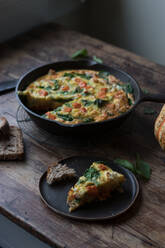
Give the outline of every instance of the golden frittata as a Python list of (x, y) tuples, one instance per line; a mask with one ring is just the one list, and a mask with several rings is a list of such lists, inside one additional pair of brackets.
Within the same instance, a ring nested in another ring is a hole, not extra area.
[(47, 112), (42, 116), (48, 119), (55, 120), (67, 124), (72, 124), (103, 121), (117, 116), (129, 110), (134, 103), (133, 90), (130, 84), (123, 83), (109, 72), (88, 70), (68, 70), (56, 72), (54, 70), (50, 70), (48, 74), (39, 78), (28, 86), (25, 91), (19, 92), (20, 96), (24, 97), (27, 105), (30, 109), (37, 111), (43, 111)]
[(101, 162), (93, 162), (89, 169), (86, 170), (83, 176), (81, 176), (76, 184), (72, 187), (68, 193), (67, 202), (69, 206), (69, 210), (70, 212), (74, 210), (87, 203), (89, 203), (98, 200), (104, 200), (110, 197), (111, 192), (116, 189), (120, 187), (123, 182), (125, 181), (125, 176), (113, 170)]

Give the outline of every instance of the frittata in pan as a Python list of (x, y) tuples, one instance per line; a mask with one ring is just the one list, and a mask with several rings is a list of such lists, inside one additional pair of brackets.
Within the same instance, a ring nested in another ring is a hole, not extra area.
[(71, 70), (55, 72), (54, 70), (50, 70), (48, 74), (38, 79), (32, 83), (23, 91), (18, 94), (24, 98), (29, 108), (35, 111), (45, 111), (43, 117), (67, 124), (72, 124), (103, 121), (117, 116), (129, 110), (134, 103), (133, 92), (131, 85), (122, 82), (108, 72), (87, 70)]
[(70, 212), (74, 210), (87, 203), (89, 203), (98, 200), (104, 200), (110, 197), (111, 192), (116, 189), (120, 187), (123, 182), (125, 181), (125, 176), (113, 170), (101, 162), (94, 162), (90, 167), (90, 168), (85, 171), (84, 175), (80, 177), (77, 183), (72, 187), (68, 193), (67, 202), (69, 206), (69, 210)]

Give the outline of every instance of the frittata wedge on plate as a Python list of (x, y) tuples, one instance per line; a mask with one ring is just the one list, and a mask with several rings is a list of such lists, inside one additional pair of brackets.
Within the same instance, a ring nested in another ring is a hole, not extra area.
[(125, 180), (125, 176), (113, 170), (103, 163), (101, 162), (93, 162), (89, 169), (86, 170), (83, 176), (81, 176), (76, 184), (72, 187), (68, 193), (67, 199), (67, 203), (69, 206), (69, 212), (73, 211), (83, 205), (97, 200), (104, 200), (110, 197), (112, 191), (116, 189), (121, 187), (121, 185)]

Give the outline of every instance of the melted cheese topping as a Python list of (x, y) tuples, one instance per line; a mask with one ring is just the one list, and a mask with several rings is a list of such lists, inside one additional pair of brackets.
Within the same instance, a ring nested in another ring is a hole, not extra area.
[(108, 198), (113, 190), (117, 188), (125, 181), (125, 176), (113, 170), (101, 162), (94, 162), (90, 167), (84, 174), (84, 175), (80, 177), (77, 183), (72, 187), (68, 193), (67, 202), (69, 206), (69, 211), (72, 211), (85, 204), (85, 203), (89, 203), (96, 200), (104, 200)]
[(47, 112), (42, 116), (48, 119), (55, 120), (67, 124), (74, 124), (90, 122), (97, 122), (113, 118), (129, 110), (134, 103), (133, 92), (131, 85), (122, 82), (108, 72), (87, 70), (69, 70), (56, 72), (51, 69), (48, 74), (38, 79), (27, 87), (25, 91), (18, 93), (24, 97), (25, 97), (28, 107), (34, 110)]

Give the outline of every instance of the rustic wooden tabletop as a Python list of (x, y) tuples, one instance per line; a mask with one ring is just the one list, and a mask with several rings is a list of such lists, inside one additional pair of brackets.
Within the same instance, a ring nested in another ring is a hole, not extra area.
[[(24, 135), (24, 140), (26, 152), (25, 160), (20, 162), (0, 162), (0, 213), (5, 215), (13, 221), (44, 241), (54, 247), (82, 248), (119, 247), (141, 248), (146, 247), (165, 248), (165, 237), (164, 233), (165, 227), (165, 196), (165, 154), (160, 148), (153, 135), (153, 126), (157, 114), (151, 115), (144, 115), (144, 107), (152, 107), (158, 113), (161, 107), (160, 103), (148, 103), (146, 102), (139, 105), (123, 130), (107, 137), (97, 138), (89, 138), (86, 142), (79, 140), (78, 146), (74, 140), (65, 145), (65, 141), (57, 140), (54, 148), (43, 146), (31, 139), (26, 135)], [(80, 222), (62, 217), (48, 209), (41, 200), (39, 195), (38, 186), (39, 179), (41, 175), (47, 168), (50, 163), (74, 155), (92, 154), (90, 153), (109, 158), (119, 157), (134, 161), (136, 157), (136, 153), (139, 153), (143, 159), (151, 165), (152, 171), (152, 175), (149, 182), (141, 182), (142, 193), (140, 199), (130, 211), (118, 219), (99, 223), (94, 223)], [(87, 48), (90, 54), (102, 58), (107, 65), (122, 69), (131, 74), (139, 83), (142, 88), (147, 90), (152, 93), (165, 93), (164, 84), (165, 72), (165, 68), (125, 50), (120, 49), (101, 41), (79, 33), (74, 31), (67, 30), (57, 25), (51, 24), (34, 30), (0, 46), (0, 80), (1, 82), (7, 79), (19, 78), (22, 74), (34, 67), (48, 62), (68, 59), (71, 54), (77, 50), (83, 48)], [(14, 91), (0, 96), (0, 114), (6, 116), (11, 124), (16, 124), (16, 113), (18, 105)]]

